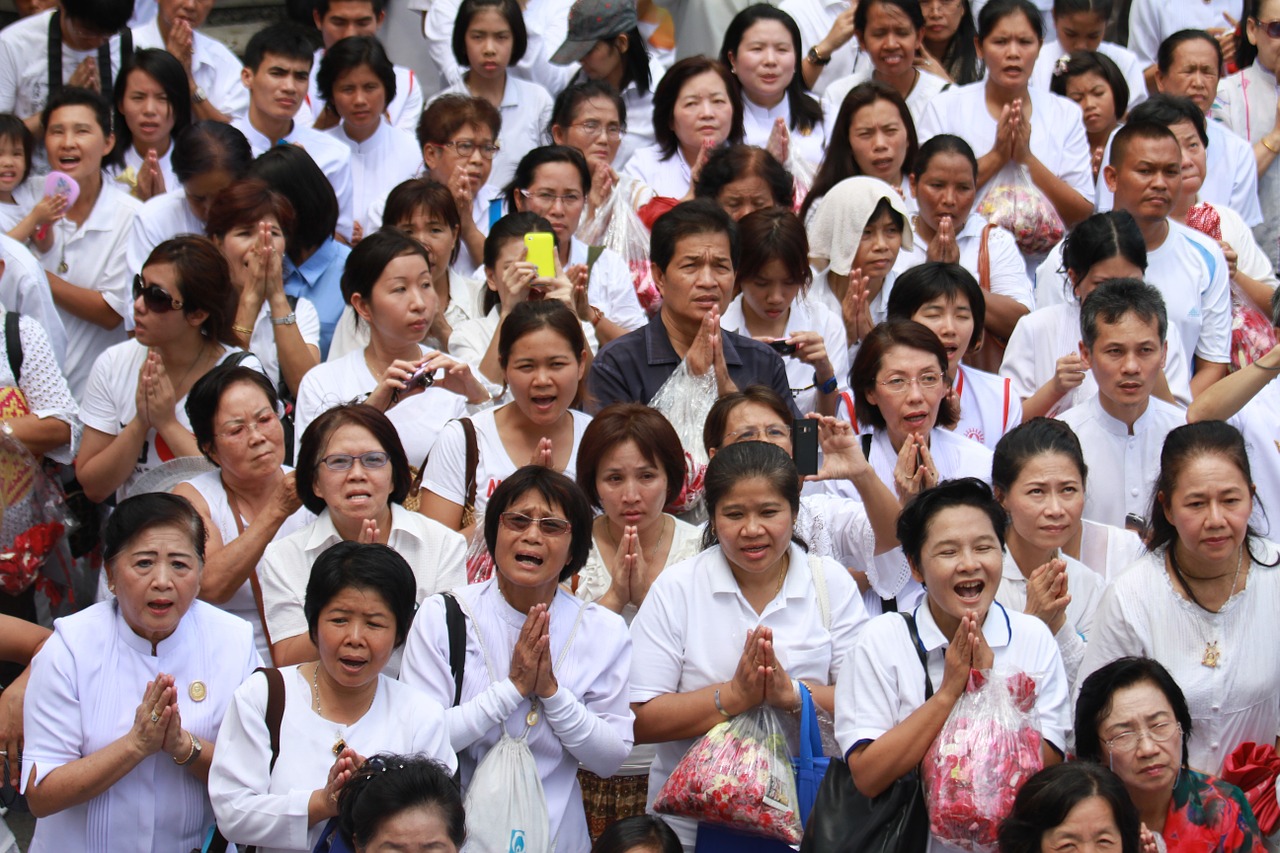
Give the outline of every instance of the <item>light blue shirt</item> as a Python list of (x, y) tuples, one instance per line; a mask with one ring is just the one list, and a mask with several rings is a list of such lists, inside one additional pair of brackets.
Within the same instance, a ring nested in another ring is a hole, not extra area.
[(320, 340), (321, 361), (326, 358), (336, 326), (346, 304), (341, 291), (340, 280), (351, 249), (330, 237), (299, 267), (289, 257), (283, 258), (284, 288), (287, 295), (298, 297), (304, 297), (312, 302), (319, 316), (321, 329)]

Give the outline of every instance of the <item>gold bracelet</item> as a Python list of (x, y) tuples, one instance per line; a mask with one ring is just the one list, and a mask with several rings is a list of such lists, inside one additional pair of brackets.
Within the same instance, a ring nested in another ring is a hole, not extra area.
[(1265, 136), (1259, 140), (1263, 147), (1274, 154), (1280, 155), (1280, 150), (1268, 143)]
[(179, 766), (185, 766), (191, 763), (196, 756), (202, 751), (198, 740), (191, 732), (187, 732), (191, 742), (191, 748), (187, 757), (180, 761), (174, 758), (174, 763)]
[(254, 329), (233, 325), (232, 327), (233, 331), (244, 336), (247, 340), (252, 334)]

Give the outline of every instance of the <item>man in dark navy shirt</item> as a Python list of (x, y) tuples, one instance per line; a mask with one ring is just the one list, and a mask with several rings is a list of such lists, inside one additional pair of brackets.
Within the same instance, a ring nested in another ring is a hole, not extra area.
[(691, 372), (698, 376), (714, 370), (720, 396), (752, 384), (768, 385), (786, 401), (799, 418), (781, 356), (764, 343), (720, 328), (719, 317), (731, 299), (739, 251), (735, 222), (712, 201), (700, 199), (679, 204), (656, 221), (651, 236), (651, 272), (664, 300), (660, 310), (646, 325), (603, 346), (594, 360), (588, 377), (589, 409), (593, 414), (613, 402), (649, 403), (686, 356)]

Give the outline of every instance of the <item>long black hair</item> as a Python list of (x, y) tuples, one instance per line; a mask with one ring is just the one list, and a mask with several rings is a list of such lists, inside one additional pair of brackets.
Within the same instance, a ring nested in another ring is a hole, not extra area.
[(796, 60), (795, 71), (786, 89), (790, 111), (788, 128), (807, 134), (824, 119), (820, 104), (808, 94), (801, 70), (802, 40), (799, 28), (795, 21), (787, 12), (766, 3), (756, 3), (744, 9), (733, 18), (724, 36), (719, 55), (719, 61), (727, 68), (732, 68), (729, 53), (737, 54), (746, 31), (756, 23), (767, 20), (780, 22), (790, 35)]

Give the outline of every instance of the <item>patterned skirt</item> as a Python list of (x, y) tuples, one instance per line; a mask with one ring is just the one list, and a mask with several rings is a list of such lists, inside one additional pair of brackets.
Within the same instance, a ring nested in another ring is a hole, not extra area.
[(593, 844), (608, 826), (622, 819), (645, 814), (648, 785), (648, 773), (633, 775), (618, 775), (604, 779), (580, 767), (578, 774), (590, 837)]

